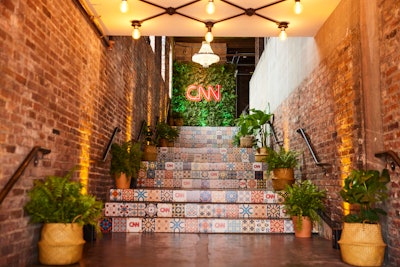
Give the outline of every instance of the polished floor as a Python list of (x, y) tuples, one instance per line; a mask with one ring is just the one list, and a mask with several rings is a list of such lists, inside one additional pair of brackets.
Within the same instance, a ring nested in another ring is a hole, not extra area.
[(155, 267), (159, 266), (168, 267), (222, 267), (226, 266), (235, 267), (284, 266), (288, 267), (319, 266), (329, 267), (350, 266), (342, 262), (340, 258), (340, 251), (332, 248), (331, 241), (315, 236), (311, 238), (296, 238), (290, 234), (257, 235), (253, 234), (178, 234), (159, 233), (154, 234), (126, 233), (105, 234), (101, 239), (86, 244), (83, 258), (80, 263), (71, 266), (100, 267), (150, 266)]

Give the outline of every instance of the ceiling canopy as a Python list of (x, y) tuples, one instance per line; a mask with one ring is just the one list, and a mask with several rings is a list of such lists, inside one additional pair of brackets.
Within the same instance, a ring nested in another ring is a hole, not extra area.
[[(132, 34), (133, 22), (139, 22), (141, 35), (146, 36), (169, 36), (173, 37), (186, 36), (204, 36), (210, 27), (214, 36), (219, 37), (260, 37), (277, 36), (280, 32), (278, 25), (282, 22), (289, 23), (286, 31), (289, 37), (295, 37), (314, 36), (341, 0), (300, 0), (303, 10), (301, 14), (295, 14), (294, 9), (295, 0), (214, 0), (215, 12), (211, 15), (206, 12), (206, 5), (210, 0), (80, 0), (91, 13), (92, 19), (102, 30), (105, 35), (112, 36), (127, 36)], [(122, 1), (126, 1), (129, 10), (125, 13), (120, 12), (120, 5)]]

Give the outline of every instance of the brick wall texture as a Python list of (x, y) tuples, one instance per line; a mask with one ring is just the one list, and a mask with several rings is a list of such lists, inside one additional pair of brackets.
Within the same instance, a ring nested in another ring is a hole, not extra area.
[[(341, 221), (343, 214), (343, 203), (339, 193), (343, 180), (349, 173), (352, 168), (390, 168), (391, 181), (389, 185), (390, 199), (383, 206), (389, 215), (382, 220), (382, 227), (385, 241), (388, 246), (386, 252), (385, 266), (400, 266), (400, 166), (393, 171), (386, 162), (367, 153), (369, 128), (368, 124), (375, 112), (379, 112), (378, 117), (382, 122), (372, 124), (381, 125), (380, 129), (374, 129), (382, 138), (382, 145), (376, 145), (374, 153), (387, 150), (394, 150), (399, 156), (400, 148), (400, 49), (400, 2), (396, 0), (379, 0), (368, 2), (376, 6), (377, 16), (374, 22), (372, 17), (366, 17), (367, 23), (377, 23), (378, 33), (376, 46), (371, 46), (379, 61), (378, 87), (374, 87), (368, 91), (364, 81), (369, 79), (364, 77), (363, 70), (368, 68), (363, 61), (370, 54), (363, 49), (361, 23), (348, 26), (347, 33), (340, 43), (299, 86), (290, 95), (274, 112), (275, 116), (274, 126), (279, 140), (284, 142), (285, 146), (295, 150), (302, 151), (300, 167), (296, 176), (309, 179), (328, 191), (327, 211), (333, 221)], [(330, 164), (325, 168), (316, 166), (305, 142), (296, 130), (300, 128), (304, 128), (320, 162)], [(379, 109), (375, 109), (366, 104), (368, 97), (378, 91), (378, 97), (371, 100), (379, 105)], [(344, 1), (351, 2), (357, 11), (354, 15), (361, 16), (360, 11), (366, 1)]]
[(156, 48), (154, 53), (146, 37), (134, 42), (131, 37), (115, 37), (113, 49), (108, 49), (76, 6), (73, 1), (23, 0), (5, 0), (0, 2), (0, 89), (0, 189), (4, 186), (34, 146), (40, 146), (51, 150), (50, 154), (40, 157), (37, 168), (31, 164), (0, 206), (0, 266), (29, 266), (37, 261), (37, 243), (39, 236), (39, 226), (28, 224), (28, 219), (22, 208), (27, 200), (27, 190), (31, 188), (34, 180), (50, 174), (63, 175), (74, 166), (78, 166), (75, 178), (87, 179), (87, 190), (105, 201), (107, 189), (112, 187), (113, 180), (109, 174), (109, 157), (103, 163), (102, 156), (115, 127), (120, 127), (121, 131), (116, 138), (116, 142), (137, 138), (142, 121), (145, 120), (154, 125), (157, 118), (165, 118), (168, 98), (168, 89), (161, 76), (160, 55), (161, 57), (160, 39), (156, 38)]

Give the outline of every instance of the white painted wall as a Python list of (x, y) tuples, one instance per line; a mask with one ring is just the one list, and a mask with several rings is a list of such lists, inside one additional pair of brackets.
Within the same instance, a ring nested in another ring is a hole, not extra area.
[(273, 112), (278, 105), (313, 71), (319, 62), (319, 57), (315, 42), (313, 37), (290, 37), (285, 41), (280, 41), (279, 38), (268, 38), (266, 42), (265, 48), (250, 81), (249, 92), (249, 104), (250, 108), (265, 110), (270, 102), (271, 111)]

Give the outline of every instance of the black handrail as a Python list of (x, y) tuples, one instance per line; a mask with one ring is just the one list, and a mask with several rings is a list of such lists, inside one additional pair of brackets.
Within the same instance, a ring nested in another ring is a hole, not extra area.
[(375, 157), (381, 158), (384, 157), (386, 161), (388, 161), (388, 157), (390, 158), (394, 161), (390, 162), (391, 168), (394, 172), (396, 165), (395, 167), (396, 163), (400, 168), (400, 159), (398, 155), (393, 151), (392, 150), (388, 150), (386, 151), (375, 153)]
[(52, 151), (51, 150), (43, 148), (39, 146), (35, 146), (30, 152), (15, 172), (10, 179), (3, 188), (0, 193), (0, 203), (1, 205), (3, 201), (14, 185), (19, 179), (20, 178), (31, 161), (34, 160), (34, 163), (36, 167), (38, 163), (38, 159), (37, 155), (39, 151), (40, 152), (44, 155), (44, 154), (48, 154)]
[(273, 128), (273, 123), (270, 121), (266, 122), (269, 124), (271, 131), (272, 136), (274, 140), (274, 143), (279, 145), (279, 147), (282, 147), (283, 142), (282, 141), (278, 141), (275, 131), (274, 126)]
[(110, 150), (114, 139), (115, 139), (116, 134), (120, 132), (122, 130), (118, 127), (115, 127), (112, 135), (108, 143), (105, 151), (103, 155), (103, 159), (102, 157), (103, 162), (105, 161)]
[(304, 139), (311, 154), (317, 166), (322, 166), (320, 167), (329, 166), (331, 165), (327, 163), (321, 163), (318, 159), (315, 153), (307, 136), (304, 130), (305, 129), (300, 128), (296, 131), (301, 134), (301, 135)]

